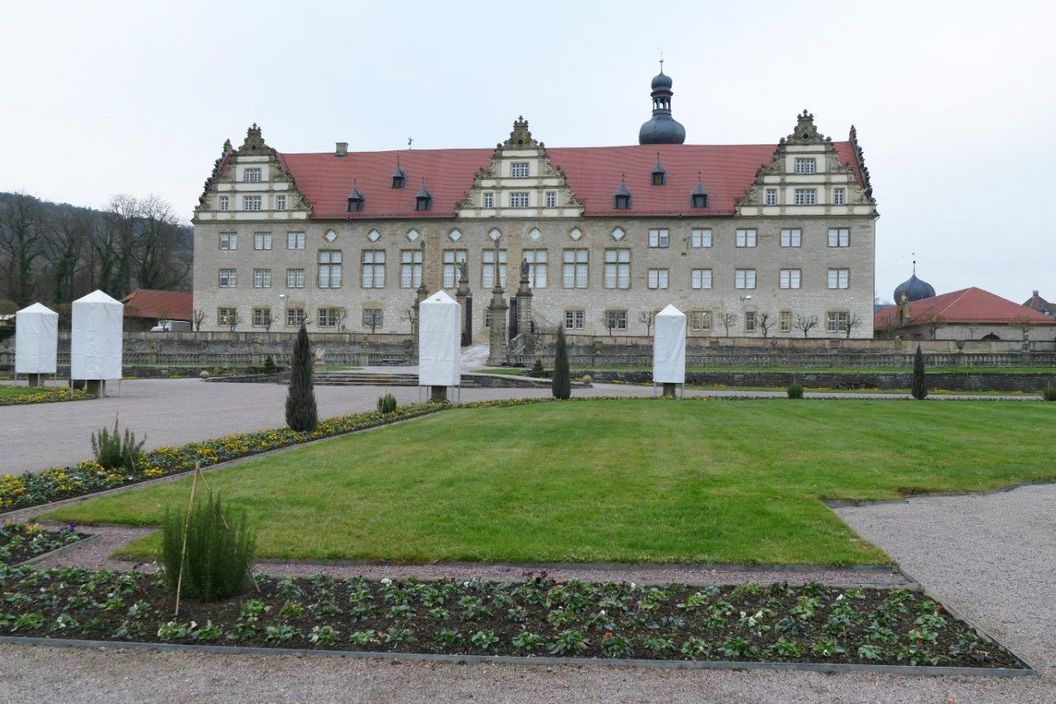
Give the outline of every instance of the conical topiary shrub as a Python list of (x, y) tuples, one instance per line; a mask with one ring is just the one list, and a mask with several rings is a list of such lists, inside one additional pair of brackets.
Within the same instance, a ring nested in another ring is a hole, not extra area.
[(926, 383), (924, 357), (920, 346), (918, 343), (914, 358), (913, 376), (911, 393), (915, 399), (922, 400), (926, 398), (928, 393)]
[(312, 363), (310, 345), (306, 328), (302, 323), (294, 346), (288, 395), (286, 402), (286, 422), (291, 429), (302, 432), (314, 430), (318, 423), (316, 402), (314, 396), (312, 376)]
[(558, 328), (556, 343), (554, 368), (552, 376), (552, 394), (555, 398), (565, 400), (569, 399), (571, 394), (571, 386), (567, 348), (563, 326)]

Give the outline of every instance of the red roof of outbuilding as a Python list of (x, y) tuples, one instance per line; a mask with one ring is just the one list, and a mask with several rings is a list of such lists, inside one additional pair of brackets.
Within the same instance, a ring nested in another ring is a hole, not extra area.
[[(621, 215), (625, 216), (732, 215), (736, 204), (754, 183), (758, 169), (772, 161), (776, 145), (635, 145), (615, 147), (547, 148), (550, 163), (565, 172), (569, 186), (589, 216)], [(456, 206), (473, 186), (476, 171), (490, 166), (493, 149), (439, 149), (349, 153), (341, 158), (331, 153), (280, 154), (279, 158), (313, 208), (312, 219), (454, 217)], [(852, 168), (859, 183), (863, 180), (850, 142), (834, 142), (839, 161)], [(699, 174), (710, 199), (708, 209), (690, 209), (690, 196)], [(612, 198), (623, 177), (632, 196), (631, 209), (615, 211)], [(423, 179), (433, 199), (430, 211), (415, 211), (415, 195)], [(346, 197), (355, 185), (365, 198), (362, 212), (348, 213)], [(666, 173), (666, 185), (651, 186), (651, 173), (658, 154)], [(398, 154), (407, 181), (403, 189), (390, 188)]]
[[(1056, 319), (979, 288), (972, 287), (915, 301), (908, 304), (909, 325), (919, 324), (934, 320), (949, 324), (1009, 324), (1015, 321), (1026, 320), (1039, 325), (1056, 325)], [(874, 329), (880, 331), (898, 327), (898, 306), (887, 306), (874, 314)]]
[(130, 313), (126, 308), (126, 315), (130, 317), (188, 321), (192, 320), (193, 297), (190, 291), (169, 291), (145, 289), (136, 289), (127, 295), (122, 301), (127, 306), (135, 306), (135, 310)]

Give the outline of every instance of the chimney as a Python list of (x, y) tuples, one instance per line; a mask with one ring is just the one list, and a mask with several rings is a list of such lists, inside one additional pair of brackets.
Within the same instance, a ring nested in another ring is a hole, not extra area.
[(348, 142), (336, 142), (335, 156), (339, 157), (343, 157), (347, 156), (348, 150)]

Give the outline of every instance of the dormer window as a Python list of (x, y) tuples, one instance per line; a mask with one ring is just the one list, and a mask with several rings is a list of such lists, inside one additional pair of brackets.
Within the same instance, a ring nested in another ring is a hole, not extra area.
[(422, 184), (417, 193), (415, 199), (415, 211), (427, 211), (431, 210), (431, 203), (432, 199), (430, 194), (426, 187), (424, 178)]
[(704, 209), (708, 207), (709, 197), (702, 183), (700, 171), (698, 173), (698, 180), (696, 185), (691, 194), (691, 207)]
[(621, 183), (614, 196), (614, 209), (630, 209), (631, 205), (631, 195), (624, 182), (621, 179)]
[(394, 189), (401, 189), (405, 187), (406, 175), (400, 166), (399, 158), (397, 155), (396, 168), (392, 175), (391, 186)]
[(362, 194), (358, 190), (358, 188), (355, 184), (352, 190), (347, 197), (347, 212), (362, 212), (365, 200)]
[(653, 186), (663, 186), (666, 182), (666, 171), (661, 165), (659, 153), (657, 155), (657, 160), (651, 174), (651, 182)]

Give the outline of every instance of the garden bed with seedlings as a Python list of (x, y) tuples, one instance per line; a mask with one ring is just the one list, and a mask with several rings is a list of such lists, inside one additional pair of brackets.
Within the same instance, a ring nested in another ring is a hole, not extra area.
[(52, 387), (29, 387), (0, 385), (0, 406), (36, 404), (93, 399), (95, 397), (81, 390)]
[(88, 571), (74, 568), (45, 571), (0, 567), (4, 599), (0, 611), (0, 635), (42, 638), (396, 653), (729, 662), (810, 663), (957, 667), (1031, 672), (1017, 657), (922, 593), (899, 589), (841, 589), (815, 584), (801, 586), (744, 584), (735, 587), (645, 586), (626, 583), (555, 582), (539, 576), (522, 583), (337, 579), (324, 576), (279, 579), (258, 575), (244, 595), (212, 603), (184, 600), (176, 617), (173, 594), (164, 575)]
[(86, 537), (72, 529), (54, 530), (46, 529), (36, 524), (25, 524), (5, 523), (0, 526), (0, 565), (16, 565), (77, 542)]

